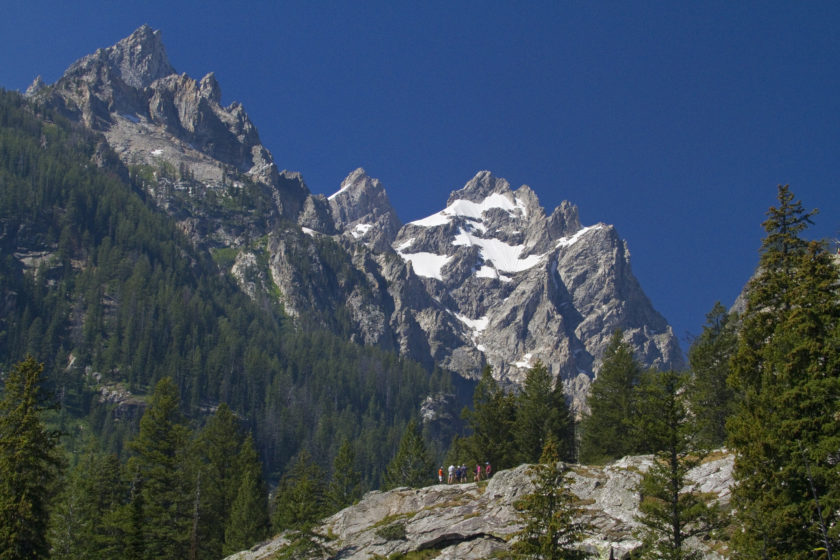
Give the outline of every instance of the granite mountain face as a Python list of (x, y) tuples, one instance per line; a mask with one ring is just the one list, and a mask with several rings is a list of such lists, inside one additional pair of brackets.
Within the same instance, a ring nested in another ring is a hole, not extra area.
[(220, 86), (212, 73), (199, 80), (174, 72), (158, 32), (144, 25), (126, 39), (75, 62), (54, 85), (35, 81), (26, 94), (99, 132), (129, 173), (142, 177), (148, 200), (173, 217), (195, 245), (212, 252), (220, 266), (231, 272), (252, 299), (280, 298), (287, 313), (306, 324), (333, 329), (360, 343), (392, 349), (428, 365), (439, 364), (466, 377), (476, 377), (487, 362), (498, 378), (517, 385), (537, 359), (546, 364), (579, 403), (583, 397), (612, 331), (621, 327), (644, 364), (664, 368), (681, 368), (684, 360), (670, 326), (653, 308), (631, 271), (629, 250), (614, 228), (608, 224), (580, 225), (577, 208), (566, 201), (548, 214), (528, 186), (512, 189), (508, 182), (483, 170), (450, 196), (440, 213), (403, 225), (380, 182), (360, 169), (353, 171), (332, 196), (312, 195), (299, 174), (279, 170), (240, 103), (222, 106)]

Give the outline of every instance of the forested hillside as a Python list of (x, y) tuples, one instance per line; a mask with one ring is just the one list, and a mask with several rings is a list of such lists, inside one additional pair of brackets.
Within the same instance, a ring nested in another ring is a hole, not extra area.
[[(430, 370), (381, 348), (352, 344), (341, 312), (332, 314), (334, 332), (319, 331), (307, 317), (289, 318), (276, 298), (250, 297), (230, 274), (230, 247), (213, 251), (188, 239), (176, 217), (153, 204), (144, 183), (167, 169), (126, 168), (99, 135), (18, 94), (0, 91), (0, 480), (0, 559), (25, 557), (88, 558), (213, 558), (249, 547), (277, 531), (292, 557), (325, 557), (320, 545), (334, 537), (312, 532), (320, 518), (358, 500), (365, 489), (431, 484), (438, 460), (472, 470), (478, 488), (483, 474), (533, 461), (534, 490), (513, 504), (525, 529), (511, 536), (511, 550), (543, 558), (565, 537), (564, 553), (578, 558), (621, 542), (622, 558), (689, 558), (712, 542), (711, 557), (830, 559), (838, 547), (840, 415), (840, 302), (837, 262), (825, 245), (802, 237), (812, 217), (787, 187), (779, 187), (778, 206), (769, 208), (759, 268), (746, 290), (746, 306), (739, 316), (716, 304), (689, 354), (691, 372), (660, 371), (644, 367), (626, 332), (613, 331), (578, 424), (559, 384), (539, 360), (527, 369), (521, 391), (500, 383), (487, 366), (474, 392), (443, 370)], [(573, 501), (567, 469), (558, 459), (600, 464), (634, 454), (649, 454), (632, 492), (640, 498), (631, 534), (609, 534), (579, 521), (588, 504)], [(297, 235), (333, 270), (349, 270), (337, 282), (362, 278), (339, 254), (334, 238), (309, 236), (291, 222), (286, 258), (294, 262), (294, 281), (306, 286), (326, 281), (305, 260), (314, 253), (294, 250)], [(688, 475), (702, 468), (725, 445), (733, 454), (732, 502), (710, 495)], [(406, 525), (375, 523), (380, 540), (405, 541)], [(465, 431), (452, 409), (470, 395), (473, 407), (462, 412)], [(255, 255), (266, 241), (250, 239)], [(446, 546), (443, 537), (422, 548)], [(493, 536), (500, 550), (509, 542)]]
[(128, 457), (126, 442), (136, 431), (147, 397), (160, 379), (171, 377), (180, 395), (182, 411), (196, 427), (221, 403), (227, 403), (254, 438), (269, 477), (279, 477), (302, 446), (327, 469), (343, 440), (351, 441), (366, 488), (375, 486), (409, 419), (415, 415), (424, 396), (450, 388), (450, 375), (426, 370), (392, 354), (347, 343), (334, 335), (295, 328), (277, 304), (251, 301), (207, 254), (192, 246), (167, 216), (148, 205), (138, 184), (143, 175), (124, 168), (100, 138), (47, 109), (32, 106), (15, 93), (3, 92), (0, 96), (0, 359), (3, 373), (29, 353), (45, 365), (45, 378), (61, 407), (57, 417), (65, 445), (73, 448), (87, 427), (100, 437), (104, 450)]

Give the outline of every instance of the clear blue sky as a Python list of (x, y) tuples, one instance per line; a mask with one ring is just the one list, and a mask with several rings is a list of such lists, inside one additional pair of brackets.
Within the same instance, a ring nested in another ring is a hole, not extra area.
[(241, 101), (281, 168), (301, 171), (312, 192), (332, 194), (344, 176), (359, 165), (383, 182), (402, 220), (410, 221), (440, 210), (449, 194), (482, 169), (533, 188), (548, 211), (565, 199), (579, 205), (582, 223), (613, 223), (631, 248), (633, 268), (647, 294), (681, 337), (700, 331), (706, 313), (717, 299), (729, 306), (755, 267), (765, 210), (775, 202), (776, 184), (788, 183), (807, 207), (821, 209), (811, 236), (837, 238), (840, 219), (840, 2), (656, 2), (453, 2), (351, 1), (249, 2), (53, 2), (4, 0), (0, 28), (0, 87), (22, 91), (39, 73), (50, 84), (77, 58), (117, 41), (145, 22), (162, 31), (169, 58), (177, 70), (198, 78), (213, 70), (221, 85), (224, 102)]

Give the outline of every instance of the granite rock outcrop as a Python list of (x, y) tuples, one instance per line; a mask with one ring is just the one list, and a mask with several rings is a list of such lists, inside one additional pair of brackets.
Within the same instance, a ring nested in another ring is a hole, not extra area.
[[(360, 560), (433, 549), (439, 558), (465, 560), (489, 558), (508, 551), (523, 523), (513, 505), (532, 490), (526, 464), (513, 469), (498, 472), (487, 482), (448, 485), (438, 484), (421, 488), (399, 488), (386, 492), (369, 492), (358, 503), (323, 520), (314, 528), (306, 546), (301, 546), (300, 534), (286, 532), (249, 550), (230, 556), (227, 560), (266, 560), (294, 552), (294, 558)], [(640, 525), (636, 518), (639, 503), (638, 482), (653, 461), (651, 456), (630, 456), (602, 467), (571, 465), (573, 474), (570, 488), (577, 498), (582, 509), (582, 519), (591, 526), (580, 546), (599, 558), (626, 559), (641, 544), (636, 535)], [(732, 483), (732, 456), (724, 451), (715, 453), (687, 475), (690, 483), (683, 491), (698, 490), (727, 511)], [(711, 539), (690, 541), (689, 547), (700, 552), (703, 558), (714, 559), (725, 558), (725, 544)]]

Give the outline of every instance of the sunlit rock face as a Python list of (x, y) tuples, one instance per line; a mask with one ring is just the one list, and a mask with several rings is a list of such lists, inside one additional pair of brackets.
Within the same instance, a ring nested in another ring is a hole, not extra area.
[[(496, 473), (488, 483), (438, 484), (417, 489), (399, 488), (386, 492), (370, 492), (357, 504), (347, 508), (324, 520), (313, 529), (313, 542), (319, 544), (308, 551), (295, 550), (301, 560), (335, 558), (358, 560), (433, 549), (439, 554), (436, 558), (467, 560), (492, 558), (494, 554), (509, 551), (516, 532), (522, 528), (522, 522), (513, 504), (532, 490), (526, 464), (513, 469)], [(571, 491), (578, 497), (582, 509), (580, 520), (590, 526), (580, 546), (600, 558), (626, 559), (641, 544), (634, 533), (641, 527), (636, 519), (640, 497), (636, 488), (641, 476), (652, 464), (652, 456), (630, 456), (602, 467), (572, 465)], [(689, 485), (684, 490), (700, 491), (727, 512), (732, 484), (732, 455), (719, 451), (688, 474)], [(267, 560), (288, 553), (294, 539), (292, 534), (284, 533), (273, 540), (232, 556), (227, 560)], [(703, 558), (720, 560), (723, 542), (689, 539), (687, 548), (698, 551)]]
[(528, 185), (515, 189), (505, 180), (483, 170), (451, 195), (438, 213), (403, 225), (393, 208), (383, 184), (360, 168), (351, 172), (332, 196), (311, 195), (300, 173), (280, 171), (241, 104), (222, 105), (221, 87), (212, 72), (199, 80), (176, 72), (168, 60), (160, 32), (143, 25), (128, 37), (75, 62), (55, 84), (34, 83), (26, 95), (60, 109), (67, 116), (99, 132), (152, 202), (171, 216), (193, 243), (210, 251), (250, 297), (260, 301), (280, 300), (287, 314), (308, 325), (334, 330), (357, 342), (395, 350), (432, 368), (436, 364), (473, 379), (489, 363), (495, 377), (510, 387), (521, 385), (528, 369), (540, 360), (563, 386), (579, 413), (610, 336), (619, 327), (645, 367), (680, 368), (684, 361), (671, 327), (654, 309), (631, 271), (629, 248), (610, 224), (581, 225), (576, 207), (567, 201), (548, 213)]
[[(612, 226), (601, 223), (583, 227), (579, 221), (577, 208), (566, 201), (548, 215), (540, 205), (535, 193), (525, 185), (513, 191), (508, 182), (484, 170), (448, 198), (446, 207), (438, 213), (404, 225), (391, 246), (422, 280), (428, 292), (452, 318), (459, 344), (448, 347), (442, 363), (461, 372), (472, 362), (471, 375), (478, 374), (476, 355), (491, 365), (497, 378), (521, 384), (528, 368), (540, 360), (562, 382), (579, 406), (614, 330), (621, 328), (644, 364), (660, 368), (681, 367), (683, 358), (670, 326), (654, 309), (631, 272), (629, 251)], [(435, 342), (436, 329), (430, 325), (428, 329), (430, 342)]]

